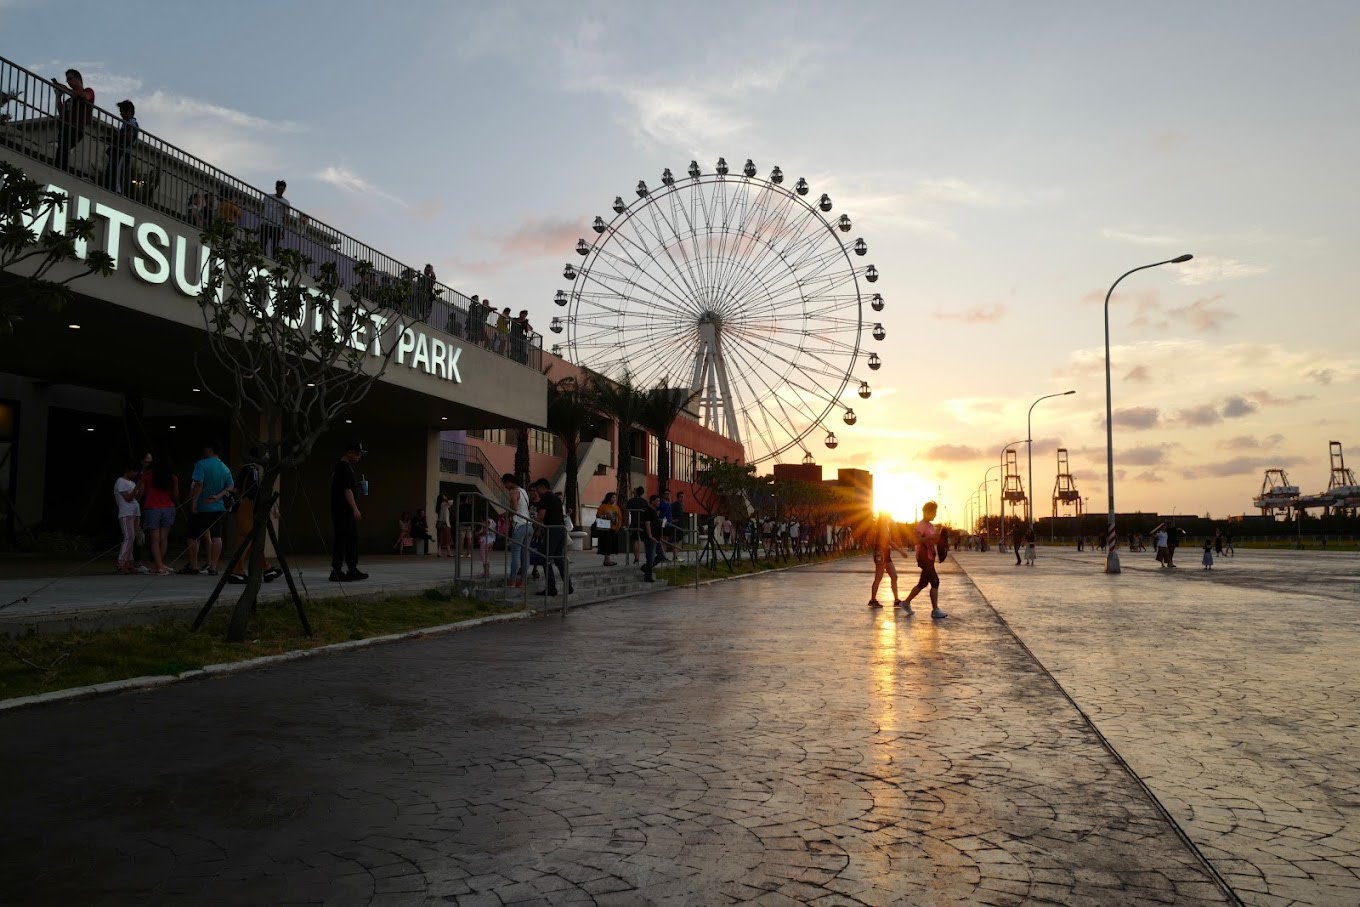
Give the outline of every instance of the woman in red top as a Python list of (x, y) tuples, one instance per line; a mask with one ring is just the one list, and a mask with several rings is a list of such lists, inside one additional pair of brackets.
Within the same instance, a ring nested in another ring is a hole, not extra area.
[(175, 521), (176, 503), (179, 497), (179, 481), (167, 458), (153, 456), (151, 463), (143, 469), (141, 480), (143, 495), (142, 522), (154, 564), (152, 575), (169, 575), (171, 571), (166, 567), (165, 562), (169, 532)]

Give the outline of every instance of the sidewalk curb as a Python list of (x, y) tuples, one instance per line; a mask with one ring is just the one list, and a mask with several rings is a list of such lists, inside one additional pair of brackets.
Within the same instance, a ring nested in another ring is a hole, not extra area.
[(20, 697), (0, 701), (0, 713), (35, 706), (139, 690), (153, 689), (181, 682), (216, 676), (224, 676), (317, 656), (340, 653), (395, 642), (462, 631), (484, 625), (528, 619), (536, 615), (531, 611), (516, 611), (392, 634), (342, 642), (237, 661), (209, 665), (175, 675), (158, 675), (138, 677)]

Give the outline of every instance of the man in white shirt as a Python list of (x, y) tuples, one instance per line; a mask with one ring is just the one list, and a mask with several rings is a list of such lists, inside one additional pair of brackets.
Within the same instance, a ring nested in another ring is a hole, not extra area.
[(118, 573), (123, 574), (148, 573), (147, 568), (143, 566), (139, 567), (134, 564), (134, 551), (137, 523), (140, 516), (139, 487), (134, 478), (140, 470), (140, 464), (131, 461), (125, 468), (124, 472), (115, 482), (113, 490), (122, 539), (118, 561)]
[(290, 217), (291, 206), (284, 195), (287, 185), (285, 180), (277, 180), (275, 186), (275, 195), (264, 197), (260, 233), (263, 250), (266, 257), (276, 254), (283, 236), (284, 229)]

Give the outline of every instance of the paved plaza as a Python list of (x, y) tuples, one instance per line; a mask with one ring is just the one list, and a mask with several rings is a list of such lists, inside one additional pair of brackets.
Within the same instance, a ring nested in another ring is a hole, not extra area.
[(1036, 568), (1015, 567), (1012, 554), (964, 552), (961, 558), (969, 576), (1217, 867), (1244, 903), (1360, 905), (1360, 634), (1360, 554), (1243, 550), (1203, 571), (1197, 546), (1180, 549), (1181, 568), (1160, 569), (1150, 552), (1124, 555), (1122, 576), (1104, 576), (1101, 554), (1041, 548)]
[(9, 784), (0, 847), (0, 887), (14, 903), (510, 903), (1122, 904), (1207, 904), (1228, 902), (1202, 861), (955, 566), (944, 573), (948, 621), (866, 609), (866, 558), (617, 602), (555, 617), (295, 663), (147, 692), (26, 709), (0, 716), (0, 750)]

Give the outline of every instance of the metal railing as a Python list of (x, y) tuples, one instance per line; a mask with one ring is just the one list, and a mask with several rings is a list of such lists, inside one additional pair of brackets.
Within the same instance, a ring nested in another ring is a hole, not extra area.
[[(266, 256), (285, 248), (297, 251), (310, 260), (311, 276), (319, 276), (322, 265), (333, 264), (342, 288), (358, 300), (379, 298), (408, 316), (541, 372), (542, 336), (536, 332), (516, 332), (514, 323), (502, 324), (498, 313), (404, 263), (288, 205), (279, 215), (266, 200), (274, 197), (147, 131), (133, 128), (121, 117), (76, 97), (72, 92), (0, 56), (0, 145), (104, 188), (202, 231), (216, 220), (230, 220), (240, 228), (258, 233)], [(370, 262), (373, 270), (361, 276), (356, 266), (362, 261)]]
[[(523, 569), (518, 579), (524, 602), (524, 610), (529, 610), (528, 584), (525, 578), (529, 572), (530, 559), (535, 550), (533, 540), (535, 531), (542, 533), (545, 576), (552, 569), (554, 560), (560, 558), (559, 563), (562, 580), (559, 596), (561, 600), (561, 615), (567, 615), (573, 587), (570, 570), (570, 560), (567, 549), (569, 541), (565, 526), (549, 526), (530, 517), (523, 518), (531, 528), (530, 538), (518, 543), (513, 537), (515, 516), (511, 518), (510, 533), (502, 533), (495, 529), (491, 514), (506, 509), (504, 505), (479, 492), (459, 492), (454, 497), (452, 532), (455, 543), (454, 572), (455, 583), (462, 581), (461, 547), (463, 535), (463, 501), (468, 500), (471, 504), (470, 511), (475, 514), (478, 500), (481, 500), (486, 519), (472, 521), (474, 533), (479, 526), (483, 532), (491, 532), (496, 539), (504, 540), (506, 568), (504, 579), (507, 583), (515, 579), (510, 575), (509, 564), (512, 545), (520, 545)], [(549, 532), (561, 534), (560, 555), (554, 554), (548, 542)], [(547, 614), (549, 602), (545, 594), (543, 610)]]

